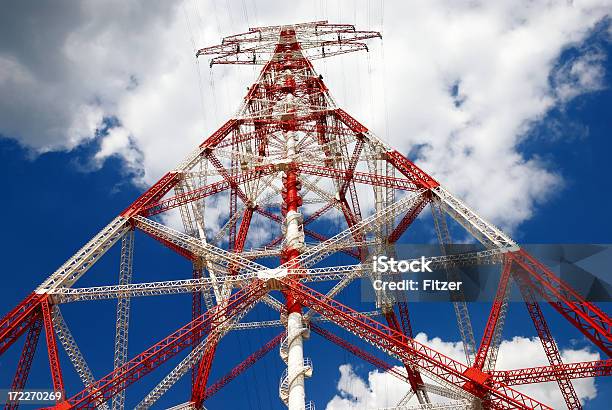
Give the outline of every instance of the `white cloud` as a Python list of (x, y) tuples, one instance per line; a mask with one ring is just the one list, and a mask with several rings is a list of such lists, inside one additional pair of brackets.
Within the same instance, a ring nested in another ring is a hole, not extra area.
[(323, 2), (280, 3), (271, 1), (234, 3), (204, 2), (86, 2), (66, 5), (13, 3), (4, 10), (0, 22), (0, 132), (37, 151), (68, 150), (92, 139), (106, 117), (115, 117), (119, 124), (103, 138), (94, 160), (99, 162), (115, 154), (123, 158), (130, 169), (140, 169), (136, 182), (152, 184), (233, 113), (257, 71), (243, 67), (216, 67), (211, 72), (203, 60), (198, 76), (193, 48), (218, 43), (222, 36), (244, 31), (246, 27), (326, 18), (331, 21), (354, 22), (360, 28), (384, 29), (382, 42), (370, 41), (371, 52), (339, 57), (316, 63), (339, 103), (404, 153), (418, 145), (418, 163), (493, 222), (511, 229), (532, 216), (535, 206), (563, 186), (556, 164), (546, 164), (537, 157), (526, 158), (517, 148), (531, 124), (542, 119), (549, 109), (581, 94), (603, 87), (602, 53), (587, 53), (567, 63), (563, 69), (554, 69), (562, 49), (581, 42), (596, 23), (610, 11), (606, 1), (544, 2), (458, 2), (454, 1), (376, 2), (362, 0), (353, 3)]
[(353, 368), (349, 363), (339, 366), (340, 376), (337, 386), (339, 394), (333, 397), (326, 407), (327, 410), (357, 410), (382, 408), (395, 406), (407, 392), (408, 388), (407, 384), (392, 376), (376, 371), (369, 372), (367, 383), (355, 373)]
[(569, 61), (559, 68), (554, 77), (557, 83), (556, 88), (558, 98), (563, 101), (567, 101), (587, 91), (596, 91), (602, 89), (604, 85), (604, 81), (605, 71), (602, 64), (606, 59), (605, 54), (598, 50), (591, 50), (576, 58)]
[[(406, 383), (400, 381), (392, 375), (375, 370), (368, 372), (367, 382), (354, 372), (351, 365), (346, 364), (339, 366), (340, 376), (337, 386), (338, 394), (333, 397), (327, 405), (327, 410), (346, 410), (387, 407), (393, 407), (406, 393), (408, 388)], [(500, 346), (496, 369), (515, 369), (538, 366), (547, 365), (548, 363), (540, 341), (535, 338), (515, 337), (510, 340), (503, 340)], [(556, 382), (529, 385), (515, 386), (515, 389), (554, 408), (561, 408), (566, 407)], [(455, 360), (464, 362), (464, 356), (462, 342), (448, 342), (436, 337), (430, 339), (425, 333), (419, 333), (414, 339)], [(595, 353), (586, 348), (581, 349), (565, 349), (561, 351), (562, 358), (565, 363), (600, 360), (599, 353)], [(573, 380), (573, 385), (582, 403), (598, 396), (594, 378)], [(431, 395), (432, 401), (448, 401), (445, 399)], [(416, 404), (416, 398), (412, 398), (411, 404)]]

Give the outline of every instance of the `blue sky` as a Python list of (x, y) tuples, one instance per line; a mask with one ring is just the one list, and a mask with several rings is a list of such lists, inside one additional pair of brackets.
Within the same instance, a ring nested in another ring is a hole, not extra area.
[[(114, 152), (95, 161), (105, 146), (107, 132), (82, 140), (72, 147), (40, 153), (40, 146), (11, 132), (0, 133), (0, 168), (4, 189), (2, 200), (5, 211), (2, 245), (4, 282), (0, 294), (0, 312), (6, 312), (27, 295), (79, 247), (138, 196), (153, 168), (145, 162), (134, 165), (133, 157)], [(516, 149), (525, 159), (537, 158), (542, 167), (562, 179), (563, 184), (543, 197), (534, 196), (530, 204), (530, 215), (521, 219), (499, 219), (513, 230), (513, 237), (520, 243), (611, 243), (612, 221), (609, 216), (612, 203), (610, 175), (612, 85), (612, 47), (607, 36), (609, 27), (605, 26), (575, 47), (566, 47), (553, 66), (562, 68), (593, 47), (605, 58), (599, 63), (604, 74), (599, 88), (580, 93), (533, 118), (518, 140)], [(115, 305), (110, 301), (65, 306), (62, 311), (74, 334), (97, 377), (107, 374), (112, 363)], [(209, 408), (285, 409), (278, 397), (278, 379), (284, 366), (275, 348), (265, 358), (207, 402)], [(190, 319), (189, 295), (134, 299), (132, 303), (132, 328), (130, 334), (130, 356), (135, 355)], [(338, 366), (351, 362), (358, 376), (365, 378), (373, 368), (314, 334), (305, 345), (305, 353), (314, 360), (315, 376), (306, 383), (307, 396), (321, 409), (337, 394)], [(190, 265), (142, 234), (137, 234), (134, 281), (148, 281), (189, 277)], [(212, 382), (281, 330), (276, 328), (231, 333), (222, 343), (221, 354), (215, 360), (211, 377)], [(438, 304), (411, 304), (412, 319), (414, 330), (449, 341), (459, 341), (451, 306)], [(590, 345), (582, 336), (546, 306), (545, 314), (561, 348), (582, 349)], [(79, 282), (79, 286), (107, 283), (109, 273), (114, 279), (118, 266), (118, 251), (115, 247)], [(534, 336), (535, 332), (523, 305), (513, 305), (505, 329), (505, 338)], [(127, 408), (137, 403), (178, 360), (174, 360), (128, 390)], [(48, 367), (41, 342), (28, 385), (33, 388), (50, 387)], [(20, 349), (17, 345), (0, 358), (0, 387), (9, 385)], [(587, 408), (606, 409), (612, 397), (612, 385), (609, 380), (597, 379), (597, 398), (588, 402)], [(158, 404), (168, 406), (187, 400), (189, 379), (185, 377)], [(470, 306), (477, 340), (485, 324), (489, 307), (483, 303)], [(81, 389), (78, 378), (62, 351), (64, 375), (71, 396)], [(358, 288), (354, 284), (338, 298), (362, 310), (372, 310), (373, 306), (360, 303)], [(423, 221), (418, 221), (413, 232), (403, 240), (428, 241), (429, 237)], [(273, 319), (276, 315), (265, 307), (256, 309), (247, 317), (252, 320)], [(175, 139), (166, 142), (171, 148), (191, 142)], [(145, 156), (149, 151), (136, 140), (132, 141)], [(382, 132), (391, 141), (396, 127)], [(352, 91), (342, 87), (337, 93), (351, 96)], [(424, 163), (436, 164), (431, 158), (422, 153)], [(35, 109), (29, 113), (34, 118), (43, 115)], [(222, 76), (215, 79), (216, 87), (222, 87)], [(554, 68), (549, 73), (549, 82), (555, 81)], [(377, 113), (372, 119), (377, 123), (384, 117)], [(343, 84), (330, 73), (330, 81)], [(411, 149), (402, 144), (405, 153)], [(493, 202), (497, 193), (491, 192)]]

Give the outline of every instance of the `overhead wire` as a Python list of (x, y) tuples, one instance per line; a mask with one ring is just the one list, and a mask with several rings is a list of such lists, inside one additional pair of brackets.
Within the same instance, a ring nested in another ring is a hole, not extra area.
[(380, 25), (379, 29), (382, 37), (381, 41), (380, 48), (382, 67), (381, 73), (382, 77), (381, 79), (383, 95), (383, 104), (384, 126), (384, 140), (388, 141), (390, 137), (389, 134), (389, 120), (387, 100), (388, 97), (386, 83), (387, 77), (386, 75), (387, 67), (385, 59), (384, 35), (383, 37), (384, 29), (384, 0), (380, 0)]
[[(195, 59), (195, 64), (196, 72), (198, 79), (199, 89), (200, 111), (202, 118), (203, 124), (206, 124), (206, 119), (204, 99), (204, 93), (201, 74), (199, 62), (196, 56)], [(193, 52), (193, 56), (195, 56), (197, 51), (196, 39), (194, 37), (192, 25), (189, 17), (189, 13), (187, 12), (186, 1), (182, 2), (182, 7), (187, 29), (188, 30), (189, 38)]]

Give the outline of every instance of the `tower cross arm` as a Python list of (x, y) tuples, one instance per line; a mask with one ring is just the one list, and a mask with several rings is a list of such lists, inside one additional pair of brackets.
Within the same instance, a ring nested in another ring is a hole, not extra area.
[(260, 65), (273, 61), (279, 56), (278, 51), (279, 45), (288, 43), (295, 44), (295, 49), (304, 52), (304, 57), (311, 60), (368, 49), (367, 45), (361, 41), (374, 38), (382, 38), (381, 32), (356, 30), (353, 25), (343, 24), (330, 24), (326, 21), (316, 21), (318, 22), (303, 23), (281, 26), (273, 26), (252, 28), (247, 32), (225, 37), (220, 44), (199, 49), (196, 53), (196, 57), (205, 55), (214, 56), (210, 61), (210, 65), (219, 64), (237, 64)]

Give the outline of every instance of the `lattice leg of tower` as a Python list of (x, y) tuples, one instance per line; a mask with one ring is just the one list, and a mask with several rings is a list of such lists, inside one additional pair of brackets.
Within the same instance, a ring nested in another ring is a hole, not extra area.
[[(549, 328), (534, 294), (529, 284), (529, 280), (524, 272), (518, 272), (515, 276), (520, 290), (541, 342), (549, 362), (552, 365), (561, 365), (563, 364), (560, 352)], [(556, 380), (568, 408), (569, 409), (582, 409), (582, 406), (571, 381), (571, 380), (557, 376)]]
[[(461, 336), (466, 356), (467, 364), (471, 364), (476, 353), (475, 340), (469, 312), (464, 296), (462, 292), (451, 292), (451, 296), (456, 316), (457, 322)], [(434, 220), (436, 231), (443, 255), (447, 254), (447, 247), (451, 245), (450, 234), (446, 222), (446, 218), (437, 200), (432, 200), (431, 205), (432, 215)], [(458, 280), (458, 275), (455, 268), (448, 268), (447, 273), (449, 280)]]
[(48, 278), (36, 289), (36, 293), (44, 293), (61, 286), (71, 286), (101, 257), (130, 229), (130, 225), (127, 219), (119, 216), (112, 221), (95, 236)]
[[(28, 331), (26, 338), (18, 364), (16, 372), (11, 385), (11, 391), (20, 391), (25, 387), (29, 374), (43, 324), (43, 319), (39, 315), (38, 319), (33, 322)], [(5, 410), (9, 410), (17, 409), (19, 405), (18, 401), (11, 402), (7, 400), (5, 407)]]
[[(114, 358), (114, 370), (124, 365), (127, 360), (128, 350), (128, 341), (130, 300), (130, 296), (120, 296), (117, 300), (117, 307), (116, 328)], [(134, 230), (129, 230), (122, 239), (121, 248), (119, 285), (129, 285), (132, 280), (133, 252), (134, 248)], [(113, 397), (111, 406), (113, 410), (120, 410), (124, 408), (125, 404), (125, 391), (123, 388), (118, 394)]]
[[(402, 362), (408, 374), (408, 379), (412, 389), (415, 393), (420, 404), (429, 403), (429, 398), (426, 392), (423, 388), (424, 384), (420, 375), (416, 369), (407, 361)], [(397, 320), (397, 318), (392, 310), (385, 313), (385, 317), (390, 328), (403, 333)], [(412, 335), (404, 333), (408, 337), (412, 339)]]
[[(202, 314), (202, 292), (198, 291), (194, 291), (192, 294), (192, 320), (194, 320)], [(202, 277), (202, 269), (200, 261), (193, 263), (193, 278), (198, 279)], [(192, 368), (191, 376), (192, 380), (191, 384), (193, 389), (196, 383), (197, 375), (197, 368)], [(197, 347), (195, 346), (191, 349), (193, 350)], [(210, 296), (211, 293), (205, 292)]]
[(415, 392), (411, 389), (399, 400), (396, 406), (398, 407), (402, 406), (406, 406), (413, 396), (414, 398)]
[(522, 249), (512, 253), (513, 259), (528, 273), (532, 289), (551, 304), (550, 305), (596, 345), (608, 356), (612, 356), (612, 319), (598, 307), (586, 300), (546, 267)]
[[(53, 306), (52, 313), (52, 318), (56, 334), (69, 359), (73, 365), (83, 384), (86, 388), (95, 382), (93, 375), (65, 321), (61, 312), (58, 306)], [(108, 405), (105, 403), (99, 403), (98, 409), (108, 410)]]
[(42, 313), (46, 339), (50, 367), (53, 386), (54, 391), (63, 393), (61, 394), (62, 401), (65, 397), (65, 392), (63, 378), (59, 360), (58, 352), (53, 325), (51, 313), (51, 309), (48, 298), (43, 298), (41, 302)]
[(40, 313), (40, 299), (45, 296), (34, 292), (29, 295), (0, 320), (0, 355), (4, 353), (35, 321)]
[(193, 385), (192, 392), (192, 401), (198, 409), (202, 406), (204, 394), (212, 366), (213, 360), (218, 347), (219, 337), (215, 334), (210, 337), (206, 340), (202, 357), (200, 360), (197, 370), (197, 374), (196, 381)]
[(499, 349), (502, 339), (502, 334), (508, 310), (508, 302), (511, 286), (508, 286), (504, 295), (499, 312), (492, 339), (488, 355), (486, 359), (484, 369), (488, 372), (495, 370)]
[(495, 297), (479, 348), (474, 359), (474, 368), (483, 369), (489, 356), (491, 347), (496, 329), (499, 323), (499, 319), (504, 301), (510, 287), (510, 283), (512, 264), (512, 260), (504, 257), (504, 263), (497, 291)]

